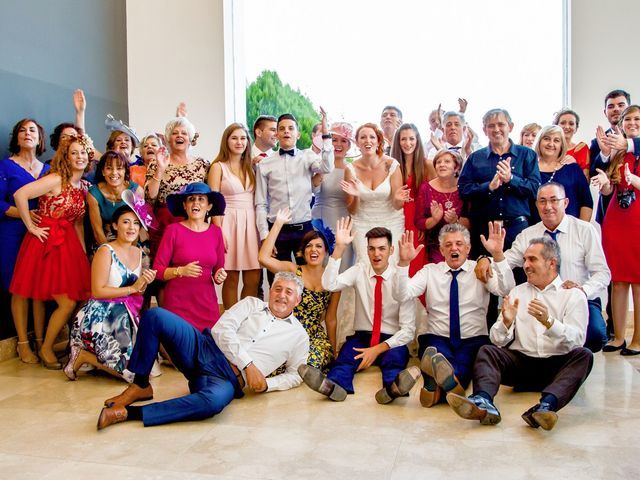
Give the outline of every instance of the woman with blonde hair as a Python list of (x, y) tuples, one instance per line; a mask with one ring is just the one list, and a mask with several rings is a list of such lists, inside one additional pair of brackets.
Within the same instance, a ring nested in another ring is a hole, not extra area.
[(532, 149), (536, 138), (538, 133), (542, 127), (536, 123), (530, 123), (525, 125), (522, 129), (520, 133), (520, 145), (526, 146)]
[(208, 183), (212, 190), (222, 193), (226, 202), (225, 217), (213, 217), (213, 222), (222, 228), (225, 250), (224, 264), (227, 277), (222, 287), (222, 297), (224, 308), (228, 309), (238, 302), (238, 287), (241, 274), (243, 286), (240, 297), (257, 296), (260, 277), (260, 265), (258, 261), (259, 241), (254, 203), (255, 177), (252, 162), (250, 136), (245, 126), (239, 123), (231, 123), (222, 134), (219, 153), (212, 163), (208, 176)]

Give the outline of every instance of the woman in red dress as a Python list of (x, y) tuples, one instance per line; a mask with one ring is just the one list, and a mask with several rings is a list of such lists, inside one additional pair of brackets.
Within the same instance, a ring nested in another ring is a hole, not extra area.
[[(603, 247), (607, 262), (611, 271), (612, 283), (612, 309), (615, 337), (603, 348), (603, 352), (619, 351), (623, 355), (640, 355), (640, 256), (637, 252), (640, 245), (640, 180), (637, 176), (640, 172), (640, 154), (627, 153), (626, 149), (617, 152), (611, 151), (611, 163), (606, 173), (599, 169), (598, 174), (593, 179), (593, 183), (600, 188), (602, 195), (613, 194), (606, 213), (602, 227)], [(631, 105), (622, 113), (620, 123), (626, 139), (640, 137), (640, 105)], [(625, 339), (629, 292), (630, 287), (634, 305), (634, 330), (631, 342), (627, 347)]]
[[(405, 230), (410, 230), (414, 232), (415, 247), (424, 241), (423, 232), (415, 229), (414, 220), (418, 191), (423, 182), (435, 176), (431, 164), (426, 158), (421, 138), (417, 128), (414, 124), (406, 123), (399, 127), (395, 134), (391, 151), (391, 156), (399, 162), (404, 184), (409, 187), (412, 201), (404, 203)], [(427, 260), (424, 249), (410, 264), (408, 275), (412, 276), (423, 267)]]
[[(52, 161), (50, 172), (41, 178), (24, 186), (15, 193), (16, 206), (27, 231), (17, 258), (15, 271), (10, 288), (11, 293), (26, 303), (27, 299), (40, 300), (56, 300), (57, 307), (50, 318), (40, 353), (40, 357), (45, 367), (51, 369), (62, 369), (53, 351), (53, 344), (59, 332), (72, 315), (77, 302), (87, 300), (90, 292), (90, 270), (84, 247), (83, 217), (85, 213), (85, 200), (89, 184), (82, 177), (89, 163), (90, 145), (81, 137), (71, 137), (63, 139)], [(29, 212), (28, 200), (39, 196), (37, 213), (41, 219), (36, 225)]]
[(579, 123), (579, 116), (575, 111), (568, 109), (564, 109), (557, 113), (554, 119), (553, 124), (561, 127), (564, 134), (568, 149), (566, 155), (573, 157), (578, 165), (583, 171), (586, 177), (589, 178), (590, 155), (589, 146), (583, 142), (574, 143), (573, 138), (578, 129)]

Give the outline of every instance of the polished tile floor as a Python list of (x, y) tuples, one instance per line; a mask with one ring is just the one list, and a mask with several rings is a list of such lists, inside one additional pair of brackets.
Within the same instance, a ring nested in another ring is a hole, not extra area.
[[(382, 407), (373, 400), (379, 385), (379, 369), (373, 368), (356, 376), (356, 394), (342, 403), (332, 403), (303, 386), (290, 391), (248, 396), (233, 402), (221, 415), (205, 421), (146, 428), (137, 422), (124, 423), (97, 433), (95, 426), (103, 399), (120, 392), (126, 384), (107, 378), (85, 374), (72, 383), (60, 373), (21, 363), (16, 359), (0, 363), (0, 477), (4, 479), (60, 479), (64, 478), (123, 479), (205, 479), (321, 479), (332, 478), (373, 479), (488, 478), (500, 479), (563, 478), (637, 478), (640, 474), (640, 374), (621, 355), (599, 353), (590, 377), (569, 406), (560, 412), (559, 422), (552, 432), (530, 429), (519, 415), (537, 400), (538, 395), (502, 389), (496, 400), (503, 417), (502, 424), (492, 427), (460, 419), (445, 405), (423, 410), (417, 399), (417, 387), (408, 397)], [(178, 371), (163, 366), (164, 374), (153, 380), (157, 400), (185, 393), (186, 384)]]

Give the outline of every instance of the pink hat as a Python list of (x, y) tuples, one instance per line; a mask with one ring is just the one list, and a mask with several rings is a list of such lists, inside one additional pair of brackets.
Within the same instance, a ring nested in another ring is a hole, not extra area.
[(331, 125), (329, 133), (346, 139), (353, 143), (356, 141), (353, 137), (353, 128), (350, 123), (344, 122), (336, 122)]

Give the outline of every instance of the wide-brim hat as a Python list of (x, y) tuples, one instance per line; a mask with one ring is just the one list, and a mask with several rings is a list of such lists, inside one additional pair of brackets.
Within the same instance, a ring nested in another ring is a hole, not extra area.
[(166, 200), (168, 209), (173, 216), (187, 218), (188, 216), (184, 208), (183, 202), (189, 195), (203, 195), (207, 196), (208, 202), (212, 207), (208, 214), (210, 216), (219, 216), (224, 215), (226, 204), (224, 197), (221, 193), (213, 191), (206, 183), (200, 182), (196, 182), (186, 185), (180, 192), (169, 195)]
[(335, 135), (346, 139), (352, 143), (355, 143), (354, 133), (353, 126), (346, 122), (334, 122), (330, 127), (329, 132), (331, 135)]
[(138, 147), (140, 143), (140, 140), (133, 128), (127, 125), (120, 120), (116, 120), (111, 114), (107, 114), (105, 121), (105, 126), (108, 130), (113, 131), (117, 131), (125, 133), (131, 137), (134, 148)]
[(126, 205), (130, 207), (140, 221), (142, 226), (146, 230), (153, 229), (157, 229), (158, 223), (152, 214), (152, 207), (146, 203), (144, 199), (135, 194), (131, 189), (127, 189), (122, 192), (122, 199)]

